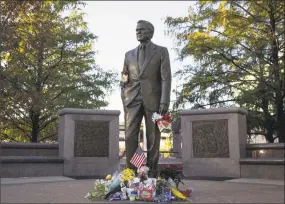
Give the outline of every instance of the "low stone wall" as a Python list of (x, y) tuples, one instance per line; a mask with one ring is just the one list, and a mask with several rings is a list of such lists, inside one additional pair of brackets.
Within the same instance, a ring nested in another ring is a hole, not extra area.
[(8, 178), (27, 177), (31, 177), (54, 176), (62, 176), (63, 174), (63, 163), (65, 161), (61, 158), (52, 156), (1, 156), (1, 178)]
[(1, 143), (1, 156), (58, 156), (59, 152), (58, 151), (58, 144), (40, 143), (22, 143), (10, 142), (8, 143)]
[(284, 158), (246, 158), (240, 160), (241, 172), (241, 177), (244, 178), (266, 179), (284, 180)]
[(284, 158), (285, 143), (267, 143), (265, 144), (247, 144), (247, 157), (258, 158)]
[(240, 160), (241, 172), (241, 177), (246, 178), (267, 179), (271, 179), (284, 180), (284, 150), (285, 148), (284, 143), (267, 143), (265, 144), (247, 144), (247, 158)]
[(1, 153), (0, 162), (1, 167), (0, 170), (0, 176), (3, 178), (29, 177), (48, 176), (63, 176), (63, 159), (58, 157), (58, 144), (34, 143), (0, 143), (0, 149)]

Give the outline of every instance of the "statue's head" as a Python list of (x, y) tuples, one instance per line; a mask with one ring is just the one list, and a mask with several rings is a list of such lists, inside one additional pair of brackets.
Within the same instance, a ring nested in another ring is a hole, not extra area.
[(136, 31), (137, 39), (137, 40), (141, 42), (151, 40), (153, 36), (154, 32), (154, 27), (150, 22), (143, 20), (139, 20), (137, 23)]

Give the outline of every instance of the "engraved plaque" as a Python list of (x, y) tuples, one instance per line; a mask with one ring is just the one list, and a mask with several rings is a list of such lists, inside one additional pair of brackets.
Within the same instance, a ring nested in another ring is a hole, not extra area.
[(228, 121), (226, 120), (217, 120), (213, 121), (196, 121), (192, 123), (193, 143), (193, 157), (200, 158), (225, 158), (229, 157), (229, 152), (228, 129)]
[(74, 147), (74, 157), (108, 157), (109, 153), (109, 122), (105, 122), (85, 121), (75, 121), (75, 126)]

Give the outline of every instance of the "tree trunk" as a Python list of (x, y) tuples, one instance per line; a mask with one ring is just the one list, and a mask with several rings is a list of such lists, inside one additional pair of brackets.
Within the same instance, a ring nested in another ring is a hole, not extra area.
[(38, 142), (38, 138), (40, 131), (40, 117), (41, 113), (40, 106), (43, 101), (42, 88), (42, 70), (44, 58), (43, 55), (44, 46), (43, 43), (44, 39), (42, 39), (40, 46), (39, 44), (38, 59), (38, 65), (36, 71), (36, 78), (37, 76), (35, 83), (34, 82), (35, 89), (33, 101), (33, 106), (31, 112), (32, 127), (32, 131), (31, 142)]
[(268, 143), (274, 143), (275, 138), (274, 140), (273, 135), (272, 133), (271, 135), (267, 135), (267, 139), (266, 137)]
[(283, 129), (284, 130), (280, 131), (281, 135), (280, 133), (278, 137), (279, 143), (285, 143), (285, 131), (283, 127)]
[(40, 115), (38, 110), (32, 110), (31, 113), (32, 127), (31, 138), (31, 142), (34, 143), (38, 142), (38, 137), (39, 129), (40, 125), (39, 124), (40, 120), (39, 122)]
[(272, 75), (277, 86), (274, 88), (276, 88), (275, 93), (275, 99), (276, 121), (276, 128), (275, 132), (277, 133), (277, 138), (279, 138), (279, 142), (284, 142), (285, 133), (284, 128), (284, 117), (283, 96), (284, 92), (283, 87), (283, 83), (284, 83), (281, 77), (281, 68), (279, 62), (279, 58), (278, 53), (281, 49), (277, 41), (276, 32), (276, 20), (274, 14), (274, 12), (276, 8), (274, 5), (274, 1), (270, 0), (272, 1), (267, 2), (269, 3), (269, 15), (270, 19), (269, 23), (271, 28), (272, 37), (271, 46), (272, 51), (271, 56), (273, 74)]
[(265, 124), (266, 124), (266, 131), (267, 129), (266, 139), (268, 143), (274, 143), (275, 137), (274, 139), (274, 135), (273, 122), (269, 120), (267, 120)]
[(270, 116), (269, 109), (269, 102), (268, 97), (267, 99), (265, 95), (262, 98), (262, 105), (264, 120), (264, 125), (267, 133), (266, 134), (266, 139), (268, 143), (273, 143), (274, 141), (274, 136), (273, 138), (274, 131), (274, 127), (273, 129), (274, 122), (271, 115)]
[(282, 143), (284, 143), (285, 141), (285, 121), (284, 119), (280, 121), (280, 125), (278, 130), (277, 137), (279, 141), (277, 142)]

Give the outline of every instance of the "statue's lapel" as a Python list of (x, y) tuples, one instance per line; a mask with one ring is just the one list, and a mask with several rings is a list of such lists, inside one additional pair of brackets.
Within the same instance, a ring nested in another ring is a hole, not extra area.
[(138, 64), (138, 47), (136, 47), (134, 51), (134, 56), (135, 60), (134, 58), (135, 62), (136, 69), (137, 71), (139, 75), (140, 71)]
[(141, 76), (145, 70), (145, 69), (149, 63), (156, 52), (156, 47), (152, 42), (149, 47), (148, 45), (148, 47), (146, 51), (146, 56), (143, 66), (141, 70), (140, 75)]

